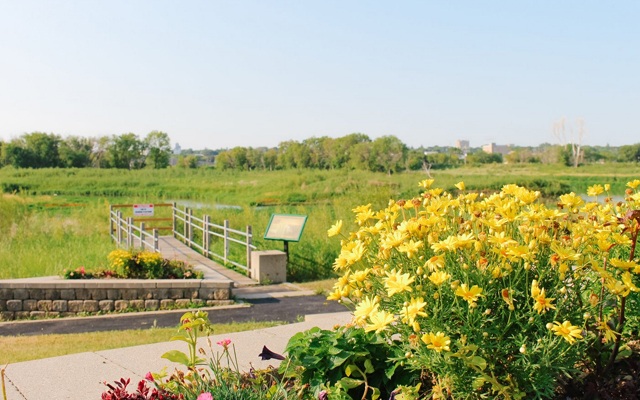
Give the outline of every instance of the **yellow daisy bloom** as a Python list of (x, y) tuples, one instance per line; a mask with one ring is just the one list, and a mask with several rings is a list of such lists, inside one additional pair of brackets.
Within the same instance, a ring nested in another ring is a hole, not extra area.
[(475, 305), (475, 303), (481, 295), (483, 289), (475, 285), (469, 289), (467, 284), (463, 283), (456, 289), (455, 294), (461, 297), (465, 300), (471, 305), (471, 304)]
[(356, 307), (354, 314), (354, 320), (357, 324), (363, 322), (372, 315), (378, 311), (379, 305), (377, 297), (365, 297)]
[(394, 269), (390, 272), (386, 272), (387, 277), (384, 281), (385, 288), (387, 289), (387, 293), (389, 297), (406, 291), (411, 292), (412, 288), (409, 286), (415, 281), (415, 277), (410, 277), (409, 273), (402, 274)]
[(338, 235), (341, 231), (343, 225), (343, 221), (341, 220), (339, 220), (327, 231), (328, 237), (332, 237)]
[(394, 322), (395, 320), (394, 316), (386, 311), (382, 310), (383, 311), (378, 311), (372, 314), (369, 318), (370, 324), (366, 326), (365, 330), (366, 332), (375, 331), (379, 333), (387, 328), (387, 326)]
[(439, 286), (443, 283), (447, 281), (451, 276), (450, 274), (444, 271), (437, 271), (432, 273), (429, 277), (429, 279), (434, 285)]
[(432, 331), (428, 333), (423, 335), (421, 339), (426, 345), (427, 343), (427, 348), (435, 350), (436, 352), (440, 352), (443, 350), (448, 351), (450, 350), (449, 346), (451, 341), (449, 337), (442, 332), (438, 332), (434, 334)]
[(554, 322), (550, 329), (554, 332), (555, 335), (560, 336), (572, 344), (578, 339), (582, 339), (581, 330), (580, 328), (571, 324), (570, 321), (565, 321), (562, 323), (555, 321)]

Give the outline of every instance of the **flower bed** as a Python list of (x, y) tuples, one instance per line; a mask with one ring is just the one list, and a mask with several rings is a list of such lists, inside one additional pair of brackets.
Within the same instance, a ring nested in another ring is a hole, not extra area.
[(245, 376), (229, 367), (221, 368), (220, 358), (207, 364), (197, 358), (193, 335), (204, 330), (206, 315), (188, 315), (183, 321), (183, 340), (190, 344), (190, 355), (173, 353), (166, 357), (185, 365), (189, 372), (165, 381), (154, 380), (165, 392), (187, 399), (226, 398), (212, 394), (221, 387), (249, 385), (248, 399), (261, 398), (343, 399), (550, 398), (578, 394), (592, 398), (604, 394), (632, 398), (639, 393), (633, 382), (626, 386), (615, 379), (621, 371), (638, 371), (637, 339), (640, 329), (639, 278), (640, 270), (636, 250), (640, 228), (640, 180), (629, 182), (625, 200), (614, 204), (607, 193), (609, 186), (593, 185), (588, 192), (594, 201), (586, 201), (573, 193), (560, 196), (557, 206), (550, 207), (539, 201), (539, 193), (514, 185), (506, 185), (499, 193), (488, 195), (466, 192), (461, 181), (455, 194), (431, 187), (433, 180), (421, 181), (424, 191), (420, 197), (390, 202), (384, 210), (373, 210), (369, 204), (354, 209), (357, 230), (343, 235), (341, 220), (328, 230), (329, 236), (342, 235), (342, 250), (333, 267), (342, 274), (329, 298), (350, 305), (354, 311), (354, 323), (330, 331), (314, 329), (293, 336), (286, 349), (287, 355), (277, 374), (267, 371), (268, 379), (251, 371)]
[(193, 267), (182, 261), (178, 260), (171, 260), (163, 258), (161, 254), (155, 252), (117, 249), (108, 254), (109, 268), (103, 269), (87, 270), (84, 266), (73, 270), (65, 270), (63, 274), (65, 279), (106, 279), (110, 278), (129, 279), (202, 279), (203, 275), (202, 272), (194, 270)]

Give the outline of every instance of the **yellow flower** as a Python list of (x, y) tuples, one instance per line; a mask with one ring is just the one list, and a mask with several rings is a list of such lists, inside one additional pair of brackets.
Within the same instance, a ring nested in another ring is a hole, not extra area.
[(638, 179), (633, 180), (635, 181), (631, 181), (626, 184), (629, 188), (636, 189), (639, 185), (640, 187), (640, 180)]
[(587, 195), (589, 196), (596, 197), (604, 192), (604, 189), (602, 185), (596, 184), (598, 185), (595, 185), (588, 187), (587, 191)]
[(533, 308), (540, 314), (544, 314), (546, 311), (557, 308), (551, 303), (555, 298), (546, 298), (544, 287), (536, 297), (532, 296), (535, 300)]
[(356, 307), (354, 311), (354, 319), (356, 323), (360, 323), (364, 321), (378, 311), (379, 305), (379, 300), (377, 296), (372, 298), (368, 297), (364, 298)]
[(421, 316), (425, 317), (428, 315), (422, 310), (426, 306), (426, 302), (424, 302), (422, 297), (418, 298), (412, 298), (410, 302), (405, 306), (403, 308), (401, 313), (402, 317), (402, 322), (406, 324), (413, 325), (416, 317)]
[(562, 324), (554, 320), (554, 325), (549, 329), (553, 330), (555, 335), (560, 336), (566, 340), (572, 345), (576, 339), (582, 339), (581, 330), (580, 328), (571, 324), (570, 321), (564, 321)]
[(609, 260), (609, 262), (612, 266), (625, 270), (629, 270), (629, 269), (638, 267), (638, 264), (633, 261), (626, 261), (614, 258), (613, 258)]
[(341, 230), (343, 225), (343, 221), (341, 220), (339, 220), (327, 231), (328, 237), (332, 237), (337, 235), (339, 234)]
[(439, 286), (443, 283), (447, 281), (451, 276), (451, 275), (444, 271), (437, 271), (432, 273), (429, 277), (429, 279), (434, 285)]
[(394, 269), (390, 272), (386, 272), (387, 277), (384, 281), (385, 287), (387, 291), (388, 296), (390, 297), (398, 293), (401, 293), (405, 291), (411, 292), (413, 290), (409, 285), (415, 281), (415, 277), (410, 277), (409, 273), (402, 274)]
[(434, 271), (439, 268), (444, 268), (445, 264), (444, 256), (440, 255), (436, 256), (434, 256), (429, 259), (426, 263), (426, 265), (429, 269), (430, 271)]
[(571, 193), (563, 195), (560, 196), (560, 203), (570, 209), (574, 209), (584, 204), (584, 202), (581, 197), (572, 192)]
[(429, 189), (435, 180), (433, 179), (426, 179), (420, 182), (419, 181), (419, 186), (425, 189)]
[(386, 311), (382, 310), (383, 311), (378, 311), (372, 314), (369, 319), (370, 320), (370, 324), (366, 326), (365, 330), (366, 332), (375, 331), (379, 333), (387, 328), (387, 326), (394, 322), (395, 319), (394, 316)]
[(502, 299), (506, 302), (509, 307), (509, 310), (513, 311), (515, 308), (513, 301), (514, 303), (514, 301), (510, 294), (509, 289), (505, 289), (507, 288), (503, 289), (502, 289), (501, 293)]
[(423, 247), (423, 242), (421, 241), (414, 241), (413, 239), (408, 242), (403, 243), (402, 245), (398, 247), (398, 250), (404, 253), (406, 253), (409, 258), (412, 258), (419, 250), (419, 249)]
[(597, 327), (598, 330), (600, 330), (604, 337), (604, 339), (603, 337), (604, 343), (614, 342), (616, 339), (617, 332), (615, 332), (606, 322), (602, 321), (603, 322), (598, 322)]
[(471, 305), (475, 305), (475, 303), (481, 295), (483, 289), (475, 285), (469, 289), (467, 284), (463, 283), (456, 289), (455, 294), (461, 297), (465, 300)]
[(621, 278), (624, 285), (631, 291), (637, 292), (640, 291), (640, 289), (633, 283), (631, 273), (627, 271), (621, 274)]
[(465, 190), (465, 185), (463, 181), (462, 181), (458, 182), (458, 183), (454, 185), (458, 190), (463, 191)]
[(532, 281), (531, 293), (531, 297), (534, 298), (535, 298), (540, 295), (540, 290), (536, 279)]
[(427, 348), (435, 350), (436, 352), (440, 352), (443, 350), (448, 351), (450, 350), (449, 345), (451, 341), (449, 337), (442, 332), (438, 332), (434, 334), (432, 331), (428, 333), (423, 335), (421, 339), (426, 345), (427, 343)]

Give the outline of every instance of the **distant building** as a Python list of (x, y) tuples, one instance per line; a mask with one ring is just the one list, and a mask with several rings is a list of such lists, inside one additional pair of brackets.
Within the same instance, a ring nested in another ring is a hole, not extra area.
[(500, 154), (505, 155), (509, 154), (511, 152), (510, 147), (509, 145), (497, 145), (494, 143), (489, 143), (491, 144), (484, 145), (482, 146), (482, 150), (487, 153), (491, 154), (496, 153)]
[(463, 153), (467, 153), (470, 148), (470, 144), (469, 140), (456, 140), (456, 142), (455, 147), (461, 150), (462, 150)]
[(180, 155), (182, 151), (181, 147), (180, 146), (177, 142), (174, 148), (173, 153), (175, 155)]

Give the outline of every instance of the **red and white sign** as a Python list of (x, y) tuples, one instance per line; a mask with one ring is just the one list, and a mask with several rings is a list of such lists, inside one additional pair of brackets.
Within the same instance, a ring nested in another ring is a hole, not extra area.
[(134, 204), (133, 207), (133, 212), (134, 216), (153, 216), (154, 214), (154, 205), (152, 204)]

